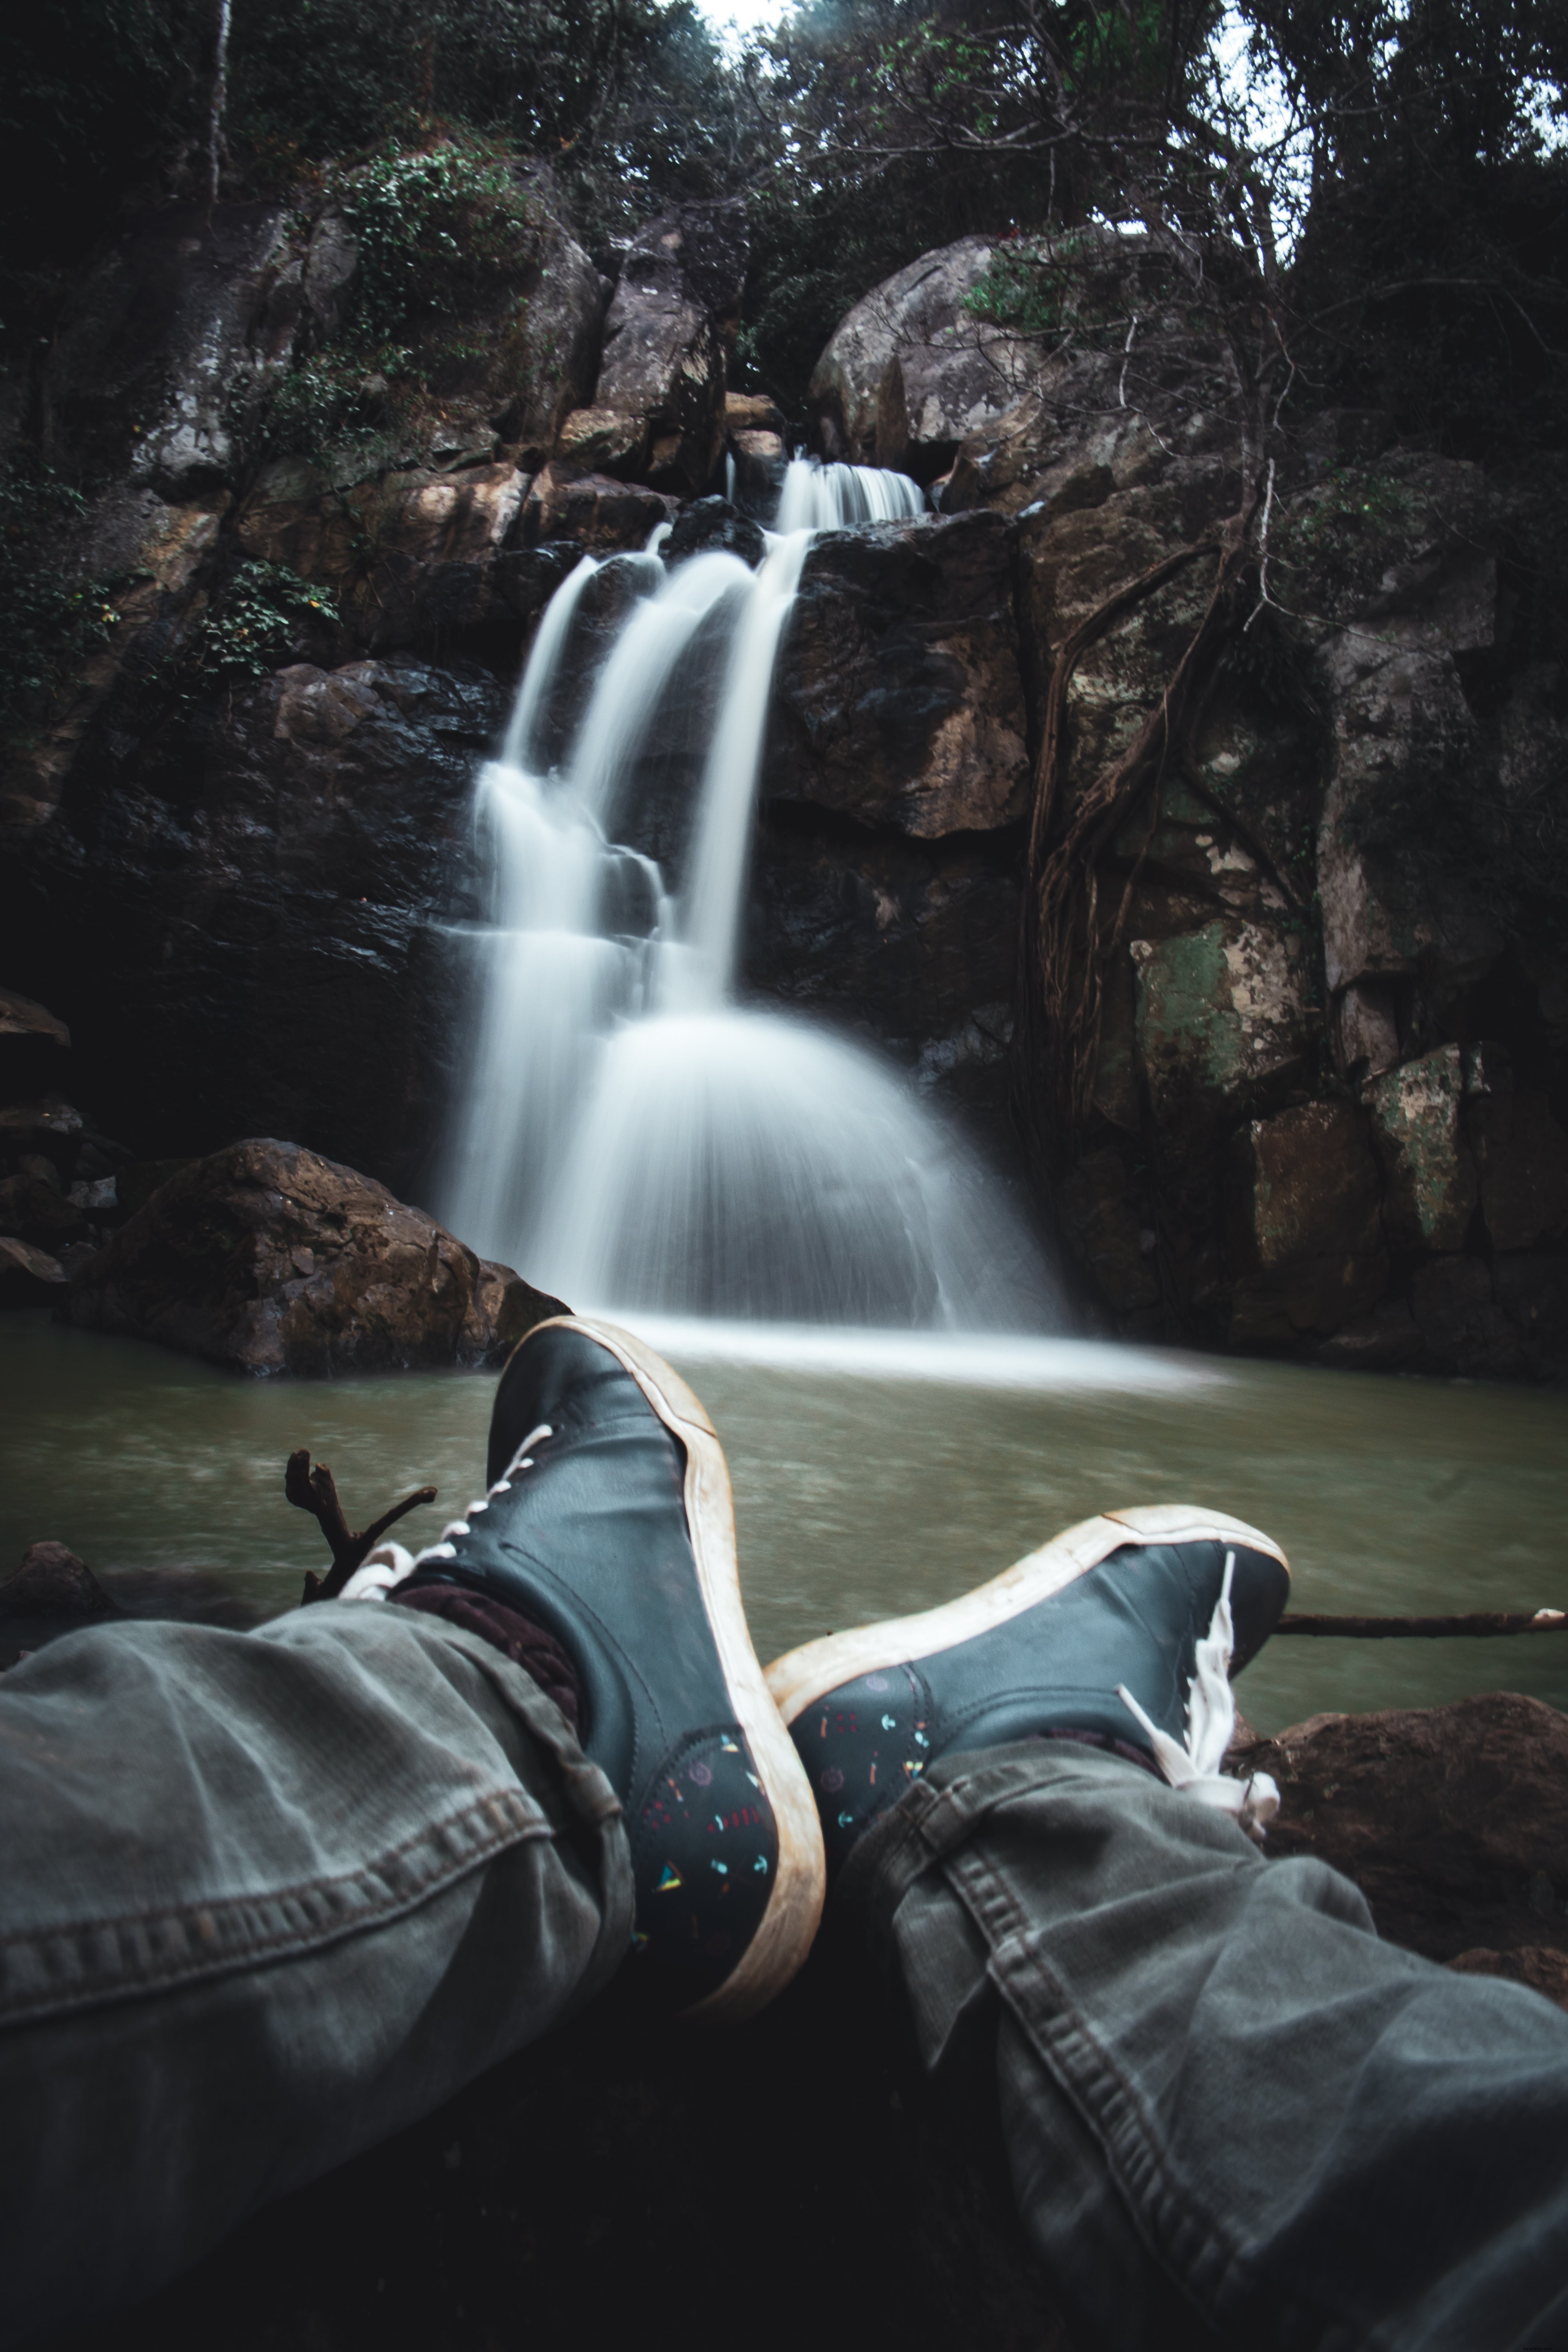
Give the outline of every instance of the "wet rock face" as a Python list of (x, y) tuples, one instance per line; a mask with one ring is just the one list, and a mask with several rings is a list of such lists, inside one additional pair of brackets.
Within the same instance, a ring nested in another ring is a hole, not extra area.
[(1022, 814), (1028, 760), (1006, 534), (998, 518), (975, 516), (824, 535), (809, 552), (776, 673), (762, 787), (766, 799), (805, 803), (921, 839), (997, 829)]
[(261, 1378), (500, 1360), (533, 1323), (562, 1309), (507, 1269), (484, 1263), (425, 1213), (402, 1204), (382, 1185), (297, 1146), (259, 1138), (230, 1147), (175, 1174), (74, 1278), (58, 1312), (77, 1328), (144, 1338)]
[(490, 746), (504, 706), (494, 678), (480, 671), (360, 659), (333, 669), (304, 664), (142, 734), (129, 702), (116, 705), (75, 775), (66, 806), (36, 852), (24, 913), (37, 961), (60, 982), (57, 997), (76, 1013), (83, 1091), (108, 1129), (149, 1156), (199, 1151), (263, 1117), (275, 1128), (306, 1127), (317, 1142), (410, 1182), (443, 1118), (455, 1022), (455, 948), (446, 923), (464, 904), (471, 849), (468, 814), (474, 765)]
[(673, 564), (689, 555), (708, 551), (729, 551), (754, 568), (763, 561), (767, 546), (762, 529), (724, 498), (711, 497), (695, 500), (679, 518), (660, 551), (666, 564)]

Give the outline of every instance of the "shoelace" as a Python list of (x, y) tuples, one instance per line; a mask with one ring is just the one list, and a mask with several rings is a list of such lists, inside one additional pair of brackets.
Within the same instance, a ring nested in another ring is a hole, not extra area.
[(1188, 1702), (1185, 1745), (1158, 1727), (1125, 1685), (1118, 1685), (1118, 1695), (1150, 1738), (1155, 1759), (1169, 1785), (1198, 1801), (1230, 1812), (1247, 1834), (1259, 1843), (1279, 1809), (1279, 1792), (1272, 1776), (1258, 1772), (1243, 1780), (1223, 1775), (1219, 1769), (1235, 1733), (1236, 1709), (1228, 1672), (1235, 1643), (1230, 1601), (1236, 1553), (1226, 1550), (1222, 1588), (1205, 1638), (1197, 1643)]
[(554, 1434), (551, 1424), (540, 1424), (524, 1438), (502, 1476), (490, 1486), (485, 1497), (470, 1502), (465, 1516), (446, 1524), (437, 1541), (415, 1556), (394, 1540), (374, 1549), (343, 1587), (340, 1599), (382, 1601), (419, 1566), (457, 1558), (454, 1538), (471, 1533), (470, 1520), (486, 1511), (497, 1496), (510, 1492), (516, 1475), (535, 1467), (531, 1450)]

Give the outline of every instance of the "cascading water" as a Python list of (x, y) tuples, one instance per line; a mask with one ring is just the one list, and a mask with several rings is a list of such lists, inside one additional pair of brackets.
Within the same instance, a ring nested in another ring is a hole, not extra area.
[(781, 533), (802, 530), (817, 530), (918, 516), (925, 511), (925, 499), (916, 483), (891, 470), (796, 458), (786, 470), (775, 527)]
[[(628, 606), (561, 757), (550, 758), (556, 698), (600, 563), (584, 556), (546, 610), (521, 683), (501, 757), (481, 772), (476, 813), (490, 860), (490, 922), (478, 933), (479, 1016), (443, 1206), (448, 1223), (475, 1246), (581, 1307), (801, 1322), (939, 1328), (1037, 1329), (1053, 1318), (1037, 1255), (987, 1172), (889, 1067), (800, 1017), (743, 1009), (733, 999), (738, 935), (773, 669), (814, 530), (921, 512), (919, 488), (895, 474), (796, 460), (788, 469), (765, 559), (754, 573), (733, 554), (700, 553), (668, 571), (655, 551), (615, 560)], [(614, 842), (629, 819), (654, 733), (713, 676), (721, 672), (677, 898), (654, 861)]]

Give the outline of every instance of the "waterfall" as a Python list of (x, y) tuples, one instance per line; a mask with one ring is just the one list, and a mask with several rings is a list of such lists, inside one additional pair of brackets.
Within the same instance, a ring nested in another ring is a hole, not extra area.
[[(538, 629), (500, 756), (479, 774), (475, 814), (489, 873), (488, 920), (473, 934), (478, 1014), (440, 1209), (473, 1246), (582, 1307), (898, 1328), (1038, 1328), (1053, 1318), (1039, 1258), (993, 1177), (889, 1064), (802, 1017), (735, 1003), (737, 950), (773, 671), (815, 529), (920, 513), (919, 488), (895, 474), (796, 461), (787, 471), (776, 530), (755, 573), (731, 553), (700, 552), (667, 570), (658, 552), (581, 562), (557, 591)], [(659, 866), (615, 838), (637, 826), (638, 797), (680, 729), (706, 735), (673, 891)], [(590, 592), (611, 582), (626, 604), (560, 756), (550, 755)]]
[(836, 463), (827, 465), (798, 457), (787, 467), (776, 523), (779, 531), (818, 530), (914, 517), (925, 512), (925, 499), (916, 483), (891, 470)]

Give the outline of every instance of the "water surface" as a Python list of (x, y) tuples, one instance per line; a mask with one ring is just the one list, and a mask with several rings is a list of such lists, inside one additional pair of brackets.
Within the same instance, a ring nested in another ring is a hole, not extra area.
[[(1568, 1605), (1568, 1394), (1191, 1359), (1071, 1342), (944, 1343), (932, 1338), (732, 1335), (685, 1326), (658, 1334), (711, 1412), (732, 1465), (747, 1609), (763, 1658), (825, 1630), (934, 1603), (999, 1570), (1047, 1536), (1097, 1509), (1143, 1501), (1204, 1500), (1269, 1529), (1291, 1556), (1298, 1608), (1389, 1612)], [(62, 1330), (38, 1314), (0, 1316), (0, 1570), (40, 1536), (62, 1538), (96, 1566), (185, 1561), (218, 1569), (268, 1611), (292, 1605), (305, 1568), (325, 1564), (315, 1523), (283, 1499), (285, 1455), (302, 1444), (332, 1465), (352, 1523), (361, 1524), (405, 1489), (434, 1480), (442, 1500), (399, 1530), (425, 1542), (478, 1490), (493, 1376), (445, 1373), (257, 1384), (149, 1346)], [(1526, 1691), (1568, 1707), (1568, 1635), (1517, 1641), (1274, 1643), (1237, 1685), (1248, 1718), (1270, 1730), (1319, 1710), (1426, 1704), (1493, 1687)]]

